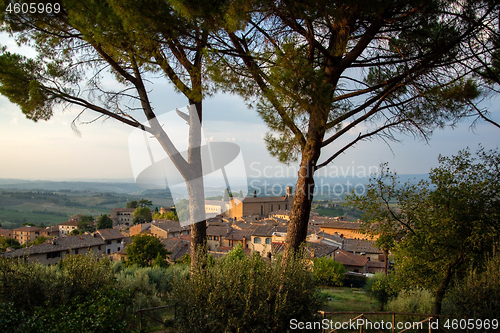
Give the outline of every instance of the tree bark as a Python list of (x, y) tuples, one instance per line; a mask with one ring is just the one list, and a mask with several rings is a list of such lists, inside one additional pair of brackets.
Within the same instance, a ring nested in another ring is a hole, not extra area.
[(453, 276), (456, 266), (462, 264), (462, 258), (457, 258), (448, 265), (446, 269), (445, 275), (443, 280), (436, 291), (434, 304), (433, 315), (437, 315), (441, 314), (442, 306), (442, 302), (444, 298), (447, 289)]
[(322, 142), (325, 132), (327, 116), (323, 118), (321, 110), (315, 110), (311, 115), (306, 144), (302, 151), (300, 167), (298, 175), (287, 233), (285, 241), (285, 245), (283, 261), (286, 262), (290, 253), (297, 251), (306, 239), (310, 212), (315, 189), (314, 174), (318, 159), (319, 159)]

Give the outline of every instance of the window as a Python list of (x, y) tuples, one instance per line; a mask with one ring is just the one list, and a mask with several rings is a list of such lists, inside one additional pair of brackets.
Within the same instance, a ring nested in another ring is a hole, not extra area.
[(218, 241), (219, 239), (219, 237), (217, 236), (213, 236), (213, 240)]
[(266, 244), (271, 244), (271, 238), (266, 238), (265, 241)]
[(75, 249), (74, 253), (76, 254), (74, 255), (78, 255), (78, 249)]
[(210, 236), (207, 236), (208, 241), (209, 240), (212, 240), (212, 236), (208, 235)]
[(278, 210), (280, 210), (280, 204), (278, 207)]
[(57, 258), (61, 257), (60, 256), (60, 252), (58, 251), (56, 252), (51, 252), (46, 254), (46, 259)]
[(256, 244), (260, 244), (261, 242), (261, 238), (259, 237), (255, 237), (254, 240), (255, 245)]
[(261, 205), (261, 214), (259, 215), (263, 215), (263, 205)]
[(287, 210), (287, 204), (285, 204), (285, 210)]
[(107, 254), (110, 254), (111, 251), (109, 250), (111, 249), (107, 249)]
[(273, 205), (271, 205), (271, 213), (273, 210)]

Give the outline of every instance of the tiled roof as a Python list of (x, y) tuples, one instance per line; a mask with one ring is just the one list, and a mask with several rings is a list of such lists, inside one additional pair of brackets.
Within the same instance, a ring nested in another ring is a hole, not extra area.
[(59, 230), (59, 226), (57, 225), (52, 225), (54, 226), (50, 226), (45, 229), (46, 232), (52, 232), (57, 231)]
[(344, 239), (343, 249), (349, 252), (358, 253), (382, 253), (382, 251), (375, 247), (375, 242), (373, 241), (358, 239)]
[(363, 256), (353, 254), (343, 250), (339, 249), (338, 248), (335, 252), (334, 260), (348, 266), (355, 266), (364, 267), (368, 261), (368, 258)]
[(275, 211), (270, 214), (271, 215), (284, 215), (288, 216), (292, 213), (291, 212), (290, 210), (277, 210), (279, 211)]
[(168, 232), (176, 232), (183, 231), (191, 228), (188, 226), (182, 227), (178, 221), (170, 220), (157, 220), (157, 222), (151, 225), (153, 226), (153, 225), (159, 228)]
[(258, 227), (252, 232), (251, 236), (272, 236), (274, 232), (285, 233), (287, 232), (287, 227), (279, 226), (272, 226), (274, 225), (269, 226), (265, 225), (262, 225)]
[(307, 247), (311, 253), (312, 253), (314, 258), (318, 258), (326, 256), (338, 249), (338, 247), (322, 243), (317, 243), (307, 242)]
[(70, 221), (64, 222), (59, 224), (59, 226), (77, 226), (79, 222), (78, 220), (72, 220)]
[(104, 241), (105, 240), (121, 239), (125, 237), (119, 230), (115, 229), (99, 229), (101, 230), (97, 230), (97, 232), (101, 237)]
[(321, 228), (326, 228), (345, 229), (355, 230), (359, 229), (362, 224), (361, 222), (354, 222), (336, 221), (332, 221), (321, 225)]
[(212, 236), (225, 236), (230, 232), (231, 228), (227, 226), (209, 226), (206, 230), (206, 234)]
[(252, 230), (239, 230), (233, 229), (226, 235), (225, 239), (228, 240), (235, 240), (242, 241), (244, 236), (247, 239), (245, 240), (250, 240), (252, 232)]
[(0, 236), (3, 236), (5, 238), (11, 237), (12, 235), (12, 230), (0, 228)]
[(185, 254), (190, 252), (190, 241), (183, 240), (179, 238), (168, 238), (170, 239), (165, 239), (161, 241), (161, 242), (167, 250), (168, 251), (172, 253), (169, 256), (170, 260), (175, 262), (177, 260), (181, 259), (184, 255)]
[(99, 236), (85, 235), (72, 236), (57, 238), (52, 240), (48, 240), (44, 243), (39, 245), (35, 245), (27, 248), (18, 249), (13, 251), (4, 253), (3, 255), (8, 258), (25, 256), (31, 254), (49, 253), (50, 252), (61, 251), (73, 249), (87, 248), (93, 246), (104, 245), (104, 242)]
[(286, 197), (248, 197), (243, 200), (244, 204), (245, 203), (263, 202), (261, 203), (269, 202), (284, 202), (288, 200)]
[(16, 228), (11, 231), (26, 232), (38, 232), (46, 229), (43, 228), (35, 227), (23, 226), (25, 227)]
[(136, 208), (113, 208), (115, 209), (111, 209), (111, 211), (118, 212), (134, 212)]

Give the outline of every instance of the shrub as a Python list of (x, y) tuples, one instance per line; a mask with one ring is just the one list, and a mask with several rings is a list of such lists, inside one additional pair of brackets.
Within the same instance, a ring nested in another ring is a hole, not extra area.
[(364, 288), (368, 295), (375, 299), (380, 305), (379, 311), (383, 311), (384, 306), (386, 305), (389, 300), (397, 294), (394, 289), (393, 283), (393, 279), (392, 275), (386, 275), (382, 273), (376, 273), (374, 276), (367, 279)]
[(403, 290), (398, 293), (397, 297), (388, 302), (387, 306), (387, 310), (393, 312), (412, 313), (431, 314), (433, 309), (434, 301), (434, 295), (430, 291), (423, 289), (417, 289), (415, 290)]
[(497, 254), (487, 260), (484, 271), (474, 270), (470, 269), (467, 276), (452, 287), (447, 297), (443, 306), (446, 312), (458, 318), (464, 318), (487, 319), (497, 318), (500, 311), (500, 254)]
[(316, 281), (318, 285), (329, 286), (342, 286), (345, 276), (346, 271), (344, 265), (341, 263), (334, 261), (333, 258), (321, 257), (313, 260), (313, 274)]
[(270, 264), (264, 261), (257, 253), (248, 258), (236, 255), (230, 256), (228, 260), (215, 260), (212, 266), (206, 265), (204, 270), (200, 270), (192, 275), (183, 275), (176, 277), (172, 294), (177, 307), (176, 329), (181, 332), (288, 332), (291, 318), (301, 321), (309, 321), (320, 320), (316, 317), (320, 305), (312, 275), (307, 261), (299, 257), (292, 257), (286, 265), (281, 265), (281, 260), (277, 260)]

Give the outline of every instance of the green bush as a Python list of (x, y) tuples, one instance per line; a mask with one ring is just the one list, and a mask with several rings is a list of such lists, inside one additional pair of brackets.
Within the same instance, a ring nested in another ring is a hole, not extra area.
[(342, 286), (344, 281), (345, 275), (346, 270), (343, 264), (335, 261), (334, 262), (333, 258), (321, 257), (313, 260), (313, 274), (316, 281), (318, 285), (327, 286)]
[(434, 295), (430, 291), (423, 289), (417, 289), (415, 290), (403, 290), (398, 293), (397, 297), (388, 302), (387, 306), (387, 310), (393, 312), (412, 313), (431, 314), (433, 310), (434, 300)]
[(497, 318), (500, 311), (500, 255), (498, 253), (486, 261), (485, 269), (481, 271), (471, 269), (465, 278), (455, 284), (448, 294), (443, 305), (445, 312), (452, 315), (457, 318), (464, 318), (487, 319)]
[(290, 320), (307, 321), (319, 320), (317, 314), (320, 304), (308, 261), (298, 257), (292, 257), (286, 265), (282, 265), (279, 259), (270, 264), (264, 261), (257, 253), (250, 258), (230, 254), (229, 259), (215, 260), (212, 266), (206, 265), (204, 270), (200, 270), (192, 275), (179, 275), (175, 280), (172, 297), (176, 304), (177, 318), (175, 324), (178, 332), (286, 332), (290, 329)]
[(373, 277), (367, 278), (364, 288), (368, 295), (377, 301), (380, 305), (379, 311), (383, 311), (383, 309), (387, 302), (397, 294), (394, 289), (393, 283), (393, 279), (392, 275), (386, 275), (382, 273), (376, 273)]

